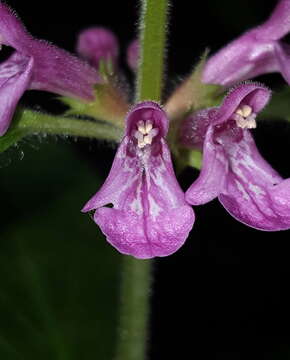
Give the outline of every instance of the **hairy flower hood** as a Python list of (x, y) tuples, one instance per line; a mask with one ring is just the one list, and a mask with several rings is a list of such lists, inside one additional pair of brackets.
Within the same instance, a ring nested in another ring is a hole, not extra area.
[(198, 130), (195, 136), (185, 135), (181, 139), (186, 146), (199, 146), (203, 142), (203, 165), (199, 177), (186, 192), (186, 200), (193, 205), (203, 204), (217, 197), (228, 212), (238, 220), (254, 228), (271, 231), (290, 228), (290, 179), (284, 180), (261, 156), (248, 129), (256, 127), (256, 115), (265, 105), (270, 97), (270, 91), (262, 85), (250, 83), (237, 86), (228, 94), (219, 108), (206, 109), (199, 112), (186, 120), (184, 124), (183, 133), (190, 133), (190, 128)]
[(209, 58), (205, 66), (202, 81), (208, 83), (230, 86), (240, 81), (250, 79), (262, 74), (276, 72), (280, 72), (288, 84), (290, 84), (290, 46), (279, 40), (290, 31), (290, 0), (280, 0), (269, 19), (262, 24), (248, 31), (237, 39), (233, 41)]
[[(107, 179), (101, 188), (84, 207), (83, 212), (95, 210), (94, 219), (106, 236), (108, 241), (122, 253), (131, 255), (137, 258), (151, 258), (157, 256), (165, 256), (171, 254), (179, 249), (185, 241), (194, 221), (194, 214), (192, 208), (185, 202), (184, 194), (177, 183), (171, 161), (170, 152), (164, 139), (168, 130), (168, 120), (164, 111), (155, 102), (142, 102), (133, 107), (126, 119), (126, 126), (125, 135), (119, 147), (110, 172)], [(113, 204), (112, 208), (105, 205)]]

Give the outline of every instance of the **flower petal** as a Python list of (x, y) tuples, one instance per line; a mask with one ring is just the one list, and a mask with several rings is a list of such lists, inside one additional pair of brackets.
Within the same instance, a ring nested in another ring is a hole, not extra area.
[(244, 84), (240, 84), (232, 89), (225, 98), (212, 120), (211, 124), (220, 124), (225, 122), (229, 120), (229, 119), (241, 104), (245, 104), (249, 105), (252, 109), (255, 114), (262, 110), (269, 100), (271, 95), (270, 90), (264, 86), (260, 84), (252, 82), (248, 82)]
[(77, 51), (83, 58), (88, 60), (91, 64), (93, 66), (98, 70), (100, 61), (102, 59), (106, 61), (112, 61), (113, 65), (116, 65), (119, 52), (119, 46), (118, 41), (116, 37), (110, 30), (100, 27), (91, 27), (81, 32), (78, 37), (77, 46)]
[(277, 40), (281, 38), (287, 34), (290, 30), (290, 0), (279, 0), (271, 15), (268, 20), (261, 25), (257, 28), (258, 32), (258, 37), (266, 39)]
[(30, 53), (34, 59), (33, 80), (31, 85), (31, 89), (48, 91), (66, 96), (80, 98), (86, 100), (93, 100), (94, 98), (93, 85), (97, 83), (98, 76), (94, 69), (84, 62), (65, 51), (43, 41), (33, 40)]
[(36, 89), (54, 92), (62, 95), (75, 97), (87, 100), (94, 99), (93, 86), (97, 81), (97, 74), (94, 69), (84, 62), (65, 51), (54, 46), (44, 41), (35, 39), (27, 33), (25, 28), (12, 10), (1, 2), (0, 5), (0, 43), (11, 46), (24, 56), (32, 57), (34, 61), (32, 81), (30, 85), (30, 89)]
[[(122, 253), (129, 254), (139, 258), (150, 258), (156, 256), (166, 256), (178, 250), (184, 242), (194, 222), (194, 214), (192, 208), (186, 204), (183, 193), (177, 182), (173, 170), (169, 150), (163, 139), (161, 139), (161, 149), (160, 154), (151, 158), (145, 167), (141, 160), (137, 157), (128, 156), (127, 149), (131, 140), (126, 136), (120, 145), (107, 180), (99, 191), (84, 207), (84, 212), (96, 209), (94, 220), (99, 225), (106, 236), (108, 241)], [(115, 208), (103, 208), (108, 204), (113, 204)]]
[(277, 42), (275, 45), (275, 53), (280, 72), (288, 84), (290, 84), (290, 46), (287, 44), (281, 42)]
[(207, 203), (217, 197), (223, 189), (224, 184), (228, 171), (228, 162), (223, 149), (222, 145), (215, 144), (213, 140), (213, 134), (214, 128), (209, 126), (204, 142), (203, 165), (199, 176), (186, 192), (185, 197), (187, 202), (193, 205), (198, 205)]
[(27, 48), (26, 44), (33, 39), (28, 33), (26, 29), (22, 23), (17, 16), (15, 12), (2, 2), (0, 2), (0, 44), (8, 45), (16, 49), (25, 54)]
[(205, 66), (203, 74), (203, 82), (230, 86), (241, 81), (251, 79), (262, 74), (276, 72), (281, 72), (288, 82), (289, 77), (285, 77), (285, 74), (281, 71), (281, 67), (277, 58), (277, 52), (275, 49), (277, 41), (290, 31), (290, 0), (281, 0), (278, 4), (270, 17), (265, 23), (250, 30), (231, 42), (226, 46), (210, 57)]
[(160, 105), (152, 101), (145, 101), (135, 105), (130, 111), (126, 119), (126, 135), (130, 135), (137, 122), (141, 119), (144, 120), (154, 120), (155, 125), (160, 130), (159, 136), (164, 137), (167, 135), (169, 124), (166, 113), (163, 110)]
[(229, 213), (237, 219), (247, 225), (258, 229), (272, 231), (286, 229), (290, 227), (290, 185), (288, 180), (283, 180), (260, 155), (248, 130), (243, 130), (243, 139), (239, 142), (234, 141), (224, 146), (229, 162), (229, 173), (224, 188), (219, 196), (219, 200)]
[(0, 136), (2, 136), (7, 130), (9, 126), (12, 119), (13, 114), (18, 102), (24, 92), (29, 86), (31, 79), (33, 67), (33, 58), (27, 58), (27, 57), (17, 53), (15, 53), (5, 62), (0, 64)]

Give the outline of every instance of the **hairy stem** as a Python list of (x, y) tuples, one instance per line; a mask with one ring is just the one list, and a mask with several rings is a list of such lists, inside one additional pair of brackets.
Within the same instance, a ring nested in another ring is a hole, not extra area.
[(117, 360), (141, 360), (145, 359), (146, 355), (147, 329), (147, 325), (149, 313), (149, 298), (151, 279), (151, 260), (138, 260), (127, 256), (123, 258), (123, 263), (121, 305), (119, 340), (117, 348)]
[(19, 119), (14, 128), (22, 130), (28, 133), (39, 133), (85, 137), (110, 140), (115, 141), (119, 140), (122, 134), (122, 129), (104, 123), (93, 121), (83, 120), (67, 117), (58, 117), (26, 109), (19, 112)]
[(163, 83), (165, 50), (168, 6), (168, 0), (143, 0), (142, 3), (140, 30), (140, 59), (137, 80), (137, 101), (150, 100), (160, 101)]
[(16, 113), (13, 122), (13, 124), (5, 135), (0, 138), (0, 152), (3, 152), (23, 138), (30, 135), (40, 134), (46, 134), (61, 135), (79, 137), (85, 137), (111, 141), (119, 142), (124, 131), (120, 128), (103, 122), (83, 120), (70, 117), (60, 116), (56, 116), (37, 112), (27, 109), (23, 109), (19, 108)]
[[(117, 345), (117, 360), (142, 360), (146, 359), (148, 320), (150, 312), (150, 300), (151, 276), (152, 260), (138, 260), (127, 256), (123, 258), (123, 268), (121, 294), (120, 325), (119, 328), (119, 341)], [(137, 88), (136, 101), (152, 100), (160, 103), (163, 79), (163, 70), (167, 17), (168, 0), (143, 0), (142, 4), (140, 30), (140, 60), (137, 77)]]

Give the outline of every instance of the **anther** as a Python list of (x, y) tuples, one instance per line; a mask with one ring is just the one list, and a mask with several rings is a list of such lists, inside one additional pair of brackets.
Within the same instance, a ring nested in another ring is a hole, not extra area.
[(138, 131), (144, 135), (147, 133), (146, 130), (145, 124), (144, 121), (140, 120), (137, 124), (137, 127)]
[(147, 145), (151, 144), (153, 139), (158, 133), (159, 132), (157, 128), (153, 128), (153, 123), (149, 120), (145, 120), (147, 121), (139, 120), (137, 124), (137, 129), (134, 134), (134, 136), (137, 140), (138, 146), (139, 148), (143, 148)]
[(236, 122), (237, 126), (243, 129), (247, 128), (251, 129), (252, 128), (256, 128), (256, 119), (255, 121), (256, 115), (252, 109), (249, 105), (242, 105), (241, 107), (237, 109), (235, 113), (233, 114), (233, 118)]
[(145, 129), (147, 134), (152, 130), (153, 126), (152, 122), (151, 122), (148, 120), (147, 120), (145, 125)]

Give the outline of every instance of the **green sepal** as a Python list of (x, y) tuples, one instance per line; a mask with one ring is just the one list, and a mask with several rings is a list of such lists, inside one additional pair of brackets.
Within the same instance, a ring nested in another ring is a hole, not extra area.
[(175, 160), (176, 169), (177, 173), (181, 173), (186, 167), (192, 167), (198, 170), (200, 170), (202, 166), (202, 152), (199, 150), (180, 147), (179, 146), (178, 153), (175, 153), (175, 157), (176, 161)]
[(225, 88), (223, 86), (214, 84), (206, 84), (202, 82), (202, 75), (207, 58), (208, 54), (208, 50), (206, 50), (202, 56), (199, 62), (196, 66), (190, 78), (191, 88), (192, 93), (188, 95), (190, 95), (192, 99), (192, 106), (191, 110), (196, 111), (201, 109), (215, 106), (219, 105), (223, 97), (225, 92)]
[(202, 154), (200, 150), (186, 148), (181, 145), (179, 141), (180, 137), (180, 127), (184, 119), (192, 113), (201, 109), (218, 106), (222, 100), (225, 90), (222, 86), (210, 84), (204, 84), (202, 81), (202, 75), (207, 57), (208, 51), (205, 51), (199, 62), (192, 73), (176, 90), (166, 103), (164, 107), (170, 119), (170, 127), (168, 137), (168, 141), (176, 160), (178, 171), (182, 171), (187, 166), (193, 167), (197, 169), (201, 169), (202, 158)]
[(170, 118), (173, 120), (179, 119), (195, 111), (202, 109), (219, 105), (225, 92), (224, 86), (210, 84), (206, 84), (202, 82), (202, 75), (207, 57), (208, 51), (206, 50), (190, 76), (187, 77), (183, 82), (173, 93), (166, 103), (165, 108)]
[(118, 79), (115, 75), (113, 64), (110, 60), (106, 61), (101, 60), (99, 66), (98, 72), (100, 79), (100, 83), (97, 83), (94, 87), (94, 100), (89, 102), (78, 99), (66, 97), (59, 97), (59, 100), (69, 107), (65, 114), (70, 115), (87, 116), (113, 124), (121, 128), (124, 128), (124, 119), (129, 109), (129, 105), (125, 93), (122, 89)]

